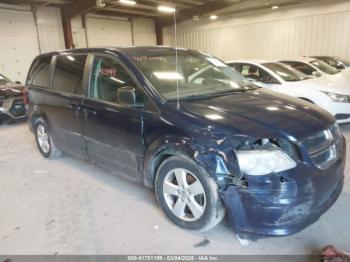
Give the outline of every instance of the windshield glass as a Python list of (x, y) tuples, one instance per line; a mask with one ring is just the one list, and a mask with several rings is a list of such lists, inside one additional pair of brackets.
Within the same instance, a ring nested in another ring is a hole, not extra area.
[(138, 67), (144, 74), (161, 96), (167, 101), (179, 99), (193, 99), (221, 95), (232, 92), (242, 92), (258, 88), (248, 80), (244, 78), (237, 72), (219, 60), (215, 58), (198, 52), (179, 50), (177, 61), (175, 50), (158, 50), (154, 52), (143, 52), (147, 55), (132, 55), (132, 59)]
[(12, 84), (12, 81), (8, 79), (8, 78), (1, 74), (0, 75), (0, 85)]
[(309, 78), (300, 72), (292, 68), (291, 68), (279, 63), (263, 63), (265, 64), (261, 64), (266, 67), (275, 73), (279, 76), (285, 81), (291, 82), (294, 81), (300, 81)]
[(335, 68), (320, 60), (312, 60), (314, 61), (309, 62), (321, 71), (327, 74), (331, 74), (331, 75), (335, 74), (339, 72), (340, 71)]

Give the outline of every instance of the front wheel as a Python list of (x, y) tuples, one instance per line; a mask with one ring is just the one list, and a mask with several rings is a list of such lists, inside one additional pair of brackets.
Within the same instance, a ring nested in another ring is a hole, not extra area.
[(174, 156), (165, 160), (160, 166), (156, 175), (155, 190), (158, 202), (160, 206), (170, 220), (177, 225), (183, 228), (191, 230), (204, 231), (209, 230), (220, 222), (224, 216), (225, 212), (220, 198), (218, 194), (218, 187), (215, 181), (199, 166), (193, 161), (187, 158), (178, 156)]

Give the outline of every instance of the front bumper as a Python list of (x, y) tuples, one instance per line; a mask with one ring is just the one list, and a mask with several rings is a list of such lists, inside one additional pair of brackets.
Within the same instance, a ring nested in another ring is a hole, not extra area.
[(4, 100), (0, 101), (0, 118), (4, 118), (4, 116), (8, 117), (8, 118), (13, 121), (17, 121), (28, 118), (27, 117), (25, 107), (23, 100), (23, 97), (15, 97), (11, 98), (8, 98)]
[(319, 217), (329, 209), (337, 199), (342, 190), (344, 178), (345, 156), (346, 151), (344, 137), (343, 146), (341, 154), (336, 163), (326, 170), (320, 170), (310, 165), (303, 164), (298, 164), (296, 168), (268, 176), (254, 177), (248, 182), (248, 187), (230, 186), (225, 189), (220, 191), (220, 195), (224, 202), (231, 225), (236, 234), (243, 235), (247, 237), (254, 238), (265, 236), (283, 236), (293, 234), (305, 228), (319, 219)]
[(336, 119), (338, 123), (346, 123), (350, 122), (350, 103), (344, 103), (334, 102), (330, 102), (328, 105), (328, 110)]

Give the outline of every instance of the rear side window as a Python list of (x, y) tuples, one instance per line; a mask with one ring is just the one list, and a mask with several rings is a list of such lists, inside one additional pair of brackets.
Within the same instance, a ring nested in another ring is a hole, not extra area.
[(286, 64), (299, 71), (307, 75), (312, 75), (316, 70), (309, 65), (305, 63), (301, 62), (287, 61), (282, 61), (282, 63)]
[(27, 82), (27, 85), (32, 85), (34, 86), (47, 88), (49, 87), (50, 77), (50, 70), (51, 56), (45, 56), (47, 57), (38, 58), (34, 63), (31, 70), (30, 71)]
[(57, 56), (55, 66), (53, 77), (53, 89), (61, 92), (73, 94), (77, 94), (79, 95), (83, 93), (83, 87), (82, 82), (87, 55), (68, 55), (66, 56)]

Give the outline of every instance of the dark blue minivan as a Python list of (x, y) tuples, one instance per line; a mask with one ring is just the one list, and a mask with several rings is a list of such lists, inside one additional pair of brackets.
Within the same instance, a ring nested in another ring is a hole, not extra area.
[(61, 51), (39, 55), (32, 64), (27, 80), (29, 103), (30, 126), (35, 135), (39, 151), (46, 158), (57, 157), (64, 152), (89, 161), (154, 189), (159, 205), (170, 220), (182, 228), (202, 231), (212, 228), (227, 214), (234, 231), (239, 235), (270, 235), (281, 236), (297, 232), (314, 222), (335, 202), (342, 191), (345, 156), (345, 141), (334, 118), (326, 112), (310, 103), (256, 87), (224, 63), (212, 56), (198, 51), (165, 47), (130, 47), (126, 48), (97, 48)]

